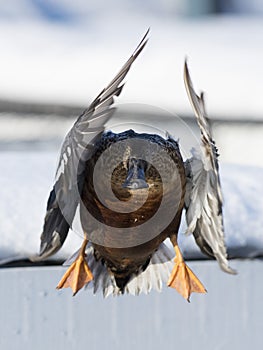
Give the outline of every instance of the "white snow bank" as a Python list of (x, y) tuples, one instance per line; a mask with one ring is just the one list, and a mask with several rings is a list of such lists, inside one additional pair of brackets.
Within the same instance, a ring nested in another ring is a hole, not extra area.
[[(36, 254), (39, 249), (40, 238), (48, 195), (52, 187), (57, 157), (56, 152), (48, 152), (0, 152), (1, 169), (0, 180), (0, 259), (4, 259), (18, 255), (22, 256)], [(222, 182), (225, 201), (224, 207), (226, 239), (230, 254), (236, 256), (247, 256), (251, 257), (263, 254), (263, 237), (262, 233), (263, 221), (263, 200), (262, 196), (263, 190), (263, 182), (258, 180), (263, 179), (263, 168), (250, 167), (224, 164), (221, 168)], [(66, 259), (81, 245), (81, 237), (71, 231), (62, 249), (54, 258), (61, 259)], [(192, 238), (180, 236), (180, 244), (186, 257), (191, 258), (202, 257)], [(182, 226), (182, 232), (186, 227)]]
[[(1, 198), (0, 205), (0, 258), (4, 259), (11, 256), (27, 256), (37, 253), (39, 249), (40, 239), (47, 200), (53, 183), (57, 157), (56, 153), (52, 152), (49, 153), (45, 152), (29, 153), (23, 152), (19, 153), (5, 152), (0, 153), (1, 164), (5, 166), (3, 166), (0, 177)], [(64, 252), (58, 253), (57, 258), (66, 257), (79, 247), (80, 238), (74, 233), (69, 236), (69, 241), (65, 243)]]

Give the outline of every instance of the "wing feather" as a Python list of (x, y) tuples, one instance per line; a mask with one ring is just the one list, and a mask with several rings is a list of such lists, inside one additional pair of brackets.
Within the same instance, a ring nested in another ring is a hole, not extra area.
[(56, 173), (55, 184), (50, 194), (48, 202), (43, 231), (41, 235), (41, 241), (39, 259), (43, 259), (53, 254), (60, 249), (66, 238), (70, 227), (74, 218), (77, 207), (79, 203), (79, 193), (81, 193), (83, 182), (83, 177), (85, 166), (85, 161), (92, 155), (95, 143), (101, 136), (107, 122), (111, 117), (115, 110), (112, 106), (114, 102), (114, 97), (119, 96), (123, 87), (123, 81), (131, 67), (132, 64), (144, 48), (148, 40), (147, 37), (149, 29), (131, 56), (107, 87), (103, 89), (91, 104), (79, 117), (65, 138), (62, 146), (58, 165)]
[(192, 158), (188, 159), (185, 163), (187, 181), (185, 202), (186, 212), (186, 219), (188, 226), (187, 233), (193, 233), (197, 244), (204, 253), (217, 259), (220, 266), (223, 270), (229, 273), (236, 273), (228, 266), (227, 254), (224, 237), (224, 231), (222, 211), (223, 201), (219, 174), (218, 157), (218, 152), (215, 144), (211, 136), (211, 130), (205, 109), (204, 97), (203, 93), (199, 96), (195, 93), (188, 69), (187, 62), (185, 62), (184, 77), (185, 84), (188, 96), (196, 117), (201, 133), (201, 153), (199, 156), (194, 149)]

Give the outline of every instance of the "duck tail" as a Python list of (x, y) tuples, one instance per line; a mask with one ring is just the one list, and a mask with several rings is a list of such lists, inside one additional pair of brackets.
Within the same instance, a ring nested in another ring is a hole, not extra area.
[(134, 295), (138, 295), (142, 293), (147, 294), (153, 289), (161, 293), (163, 283), (166, 285), (173, 267), (173, 263), (174, 253), (164, 242), (159, 247), (157, 251), (153, 254), (149, 264), (146, 269), (137, 275), (136, 276), (132, 276), (125, 288), (125, 292)]
[[(122, 291), (117, 285), (114, 276), (102, 262), (103, 261), (95, 259), (93, 246), (89, 244), (86, 251), (86, 259), (94, 278), (87, 286), (88, 289), (93, 289), (93, 293), (97, 294), (102, 291), (104, 297), (111, 295), (115, 296), (125, 294), (138, 295), (142, 293), (148, 294), (153, 289), (159, 292), (162, 290), (162, 285), (168, 281), (173, 265), (174, 252), (163, 242), (159, 247), (157, 251), (153, 254), (148, 266), (145, 270), (136, 275), (132, 275)], [(70, 265), (72, 261), (77, 257), (78, 251), (63, 264), (65, 265)]]

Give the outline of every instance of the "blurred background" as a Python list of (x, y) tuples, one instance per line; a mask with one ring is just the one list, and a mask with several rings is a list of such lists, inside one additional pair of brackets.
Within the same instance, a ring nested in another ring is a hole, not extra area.
[[(0, 304), (2, 312), (0, 318), (0, 348), (32, 348), (43, 349), (48, 346), (66, 349), (89, 344), (91, 348), (133, 349), (184, 346), (187, 350), (202, 347), (206, 349), (241, 349), (259, 344), (262, 326), (260, 299), (263, 243), (263, 185), (261, 180), (263, 175), (263, 100), (261, 96), (263, 71), (263, 2), (259, 0), (133, 0), (94, 1), (82, 0), (0, 0), (0, 159), (1, 163), (0, 184), (0, 260), (10, 263), (0, 270)], [(220, 271), (216, 263), (204, 260), (191, 237), (181, 238), (181, 245), (185, 255), (190, 260), (209, 291), (208, 296), (194, 296), (192, 305), (186, 305), (174, 291), (166, 290), (161, 294), (153, 293), (149, 296), (136, 298), (128, 297), (103, 300), (84, 291), (76, 299), (71, 299), (69, 291), (58, 292), (53, 290), (62, 273), (62, 268), (55, 266), (77, 250), (82, 239), (72, 233), (59, 254), (45, 267), (22, 267), (27, 256), (38, 252), (47, 198), (52, 186), (61, 142), (76, 118), (89, 104), (114, 76), (131, 54), (149, 26), (151, 30), (147, 46), (128, 74), (126, 86), (117, 101), (119, 112), (109, 123), (108, 128), (117, 123), (134, 121), (167, 130), (180, 142), (185, 157), (198, 141), (199, 135), (183, 83), (183, 67), (186, 56), (196, 92), (204, 91), (215, 138), (220, 154), (221, 177), (225, 201), (225, 228), (230, 257), (238, 259), (231, 264), (239, 270), (238, 277), (227, 276)]]
[(0, 149), (23, 148), (30, 143), (29, 148), (37, 149), (44, 140), (47, 147), (53, 146), (57, 139), (62, 137), (81, 110), (86, 107), (118, 70), (132, 52), (145, 32), (150, 26), (150, 42), (129, 76), (125, 89), (118, 103), (140, 103), (158, 107), (181, 117), (193, 116), (183, 85), (183, 60), (188, 57), (191, 74), (197, 90), (205, 90), (208, 111), (213, 121), (224, 120), (224, 124), (218, 125), (215, 134), (224, 161), (262, 166), (261, 145), (263, 101), (260, 97), (262, 69), (262, 20), (263, 6), (260, 1), (187, 0), (131, 1), (92, 1), (78, 0), (73, 2), (65, 0), (13, 0), (0, 2), (1, 77), (0, 82)]

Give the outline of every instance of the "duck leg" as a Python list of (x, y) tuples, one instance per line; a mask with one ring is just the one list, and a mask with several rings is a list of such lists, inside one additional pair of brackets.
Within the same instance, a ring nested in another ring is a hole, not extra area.
[(86, 256), (85, 251), (88, 241), (85, 234), (85, 237), (76, 260), (72, 263), (60, 281), (57, 287), (57, 289), (68, 288), (66, 287), (71, 287), (71, 288), (73, 292), (73, 297), (82, 287), (83, 289), (84, 285), (91, 281), (93, 277), (92, 273), (85, 259)]
[(185, 263), (181, 252), (177, 243), (177, 239), (175, 235), (170, 237), (172, 243), (174, 247), (176, 255), (174, 260), (175, 264), (167, 284), (170, 287), (175, 288), (189, 303), (191, 293), (195, 292), (198, 293), (205, 293), (206, 291), (203, 285), (197, 277), (192, 271)]

